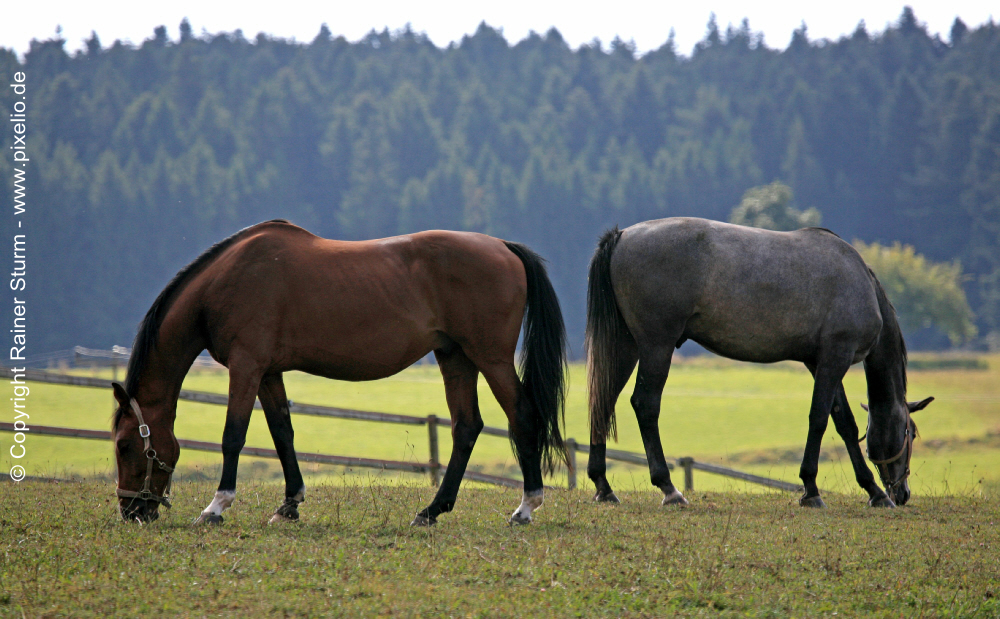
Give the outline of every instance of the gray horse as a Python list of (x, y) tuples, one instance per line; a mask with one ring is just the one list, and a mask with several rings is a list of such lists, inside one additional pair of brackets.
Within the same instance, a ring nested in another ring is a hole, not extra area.
[[(591, 427), (591, 448), (587, 473), (598, 489), (594, 500), (618, 502), (606, 478), (606, 439), (615, 435), (615, 404), (638, 361), (638, 374), (631, 402), (637, 417), (653, 484), (664, 492), (663, 504), (687, 504), (682, 494), (673, 486), (660, 441), (658, 423), (662, 391), (669, 372), (673, 350), (689, 339), (720, 355), (738, 360), (763, 363), (791, 360), (803, 362), (815, 378), (808, 433), (800, 474), (805, 490), (799, 505), (824, 508), (816, 483), (820, 445), (830, 414), (847, 447), (859, 486), (869, 493), (869, 505), (889, 507), (905, 504), (910, 494), (907, 480), (916, 428), (910, 414), (925, 407), (933, 397), (914, 404), (906, 401), (906, 349), (894, 311), (880, 283), (853, 247), (828, 230), (813, 227), (791, 232), (775, 232), (692, 218), (672, 218), (641, 223), (621, 231), (615, 228), (603, 234), (589, 269), (587, 340)], [(841, 382), (850, 365), (863, 360), (869, 396), (868, 456), (877, 467), (888, 496), (875, 482), (859, 448), (859, 433)]]

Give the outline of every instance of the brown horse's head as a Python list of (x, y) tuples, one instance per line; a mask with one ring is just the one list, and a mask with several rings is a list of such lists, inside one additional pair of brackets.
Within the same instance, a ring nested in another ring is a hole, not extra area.
[(113, 383), (114, 395), (119, 405), (114, 417), (112, 436), (115, 447), (117, 478), (117, 492), (121, 514), (124, 520), (146, 522), (154, 520), (158, 517), (158, 507), (162, 503), (169, 507), (167, 496), (172, 472), (179, 456), (179, 445), (173, 433), (167, 412), (152, 404), (142, 408), (121, 384)]

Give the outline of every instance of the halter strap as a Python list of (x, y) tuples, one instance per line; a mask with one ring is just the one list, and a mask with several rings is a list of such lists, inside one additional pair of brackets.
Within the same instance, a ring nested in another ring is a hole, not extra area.
[[(129, 498), (143, 500), (152, 500), (164, 505), (166, 508), (170, 508), (169, 493), (172, 481), (172, 474), (174, 469), (158, 458), (156, 452), (151, 446), (149, 426), (144, 421), (141, 409), (135, 399), (130, 398), (130, 407), (137, 417), (139, 424), (139, 432), (144, 444), (144, 452), (147, 458), (147, 470), (142, 489), (137, 492), (116, 488), (116, 495), (120, 498)], [(162, 496), (157, 495), (151, 491), (150, 487), (154, 461), (161, 470), (168, 472), (168, 480)]]
[[(875, 460), (871, 458), (866, 445), (866, 454), (871, 462), (875, 464), (882, 482), (888, 492), (907, 479), (910, 474), (910, 459), (912, 456), (912, 449), (913, 437), (911, 431), (912, 424), (909, 411), (907, 411), (906, 428), (904, 435), (904, 442), (899, 452), (894, 456), (888, 459), (880, 460)], [(902, 457), (904, 452), (907, 452), (906, 466), (904, 471), (896, 480), (891, 483), (887, 483), (885, 476), (883, 475), (881, 466), (894, 462)], [(859, 440), (859, 443), (867, 437), (868, 430)], [(869, 413), (868, 427), (870, 428), (871, 413)]]

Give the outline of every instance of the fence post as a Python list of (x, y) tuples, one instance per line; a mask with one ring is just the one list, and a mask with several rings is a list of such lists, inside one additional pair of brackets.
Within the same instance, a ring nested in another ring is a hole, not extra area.
[(430, 474), (432, 485), (436, 488), (439, 483), (440, 471), (439, 448), (437, 425), (438, 425), (438, 419), (436, 415), (429, 415), (427, 421), (429, 437), (430, 469)]
[(677, 462), (679, 466), (683, 467), (684, 471), (684, 486), (685, 492), (693, 492), (694, 488), (693, 479), (693, 468), (694, 458), (689, 457), (678, 458)]
[(571, 490), (576, 489), (577, 485), (576, 468), (576, 460), (577, 444), (574, 438), (568, 438), (565, 442), (569, 464), (567, 473), (568, 475), (568, 489)]

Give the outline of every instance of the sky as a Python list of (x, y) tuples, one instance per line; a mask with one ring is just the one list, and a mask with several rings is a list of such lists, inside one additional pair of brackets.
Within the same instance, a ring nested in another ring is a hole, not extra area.
[(853, 31), (862, 19), (870, 32), (880, 31), (898, 18), (905, 3), (912, 7), (918, 20), (946, 40), (956, 15), (972, 28), (1000, 16), (1000, 4), (981, 0), (913, 0), (904, 3), (879, 0), (842, 0), (835, 2), (720, 0), (697, 2), (622, 0), (505, 0), (501, 2), (481, 3), (459, 0), (286, 1), (279, 3), (221, 3), (210, 0), (172, 0), (168, 2), (34, 0), (8, 6), (0, 20), (0, 45), (23, 55), (32, 39), (51, 39), (59, 26), (68, 51), (78, 50), (94, 30), (106, 48), (119, 39), (137, 44), (152, 36), (154, 27), (165, 25), (171, 39), (177, 40), (180, 20), (187, 17), (196, 34), (241, 31), (250, 39), (259, 32), (303, 42), (312, 41), (324, 22), (336, 34), (355, 42), (373, 29), (402, 30), (408, 23), (414, 31), (424, 33), (440, 47), (474, 32), (481, 21), (502, 30), (509, 43), (516, 43), (533, 31), (543, 33), (555, 26), (573, 48), (600, 39), (606, 46), (616, 37), (633, 42), (640, 53), (663, 46), (673, 28), (678, 51), (689, 55), (695, 43), (703, 38), (710, 15), (714, 13), (721, 30), (748, 17), (751, 30), (763, 33), (766, 46), (783, 49), (790, 41), (793, 31), (805, 22), (810, 39), (836, 39)]

